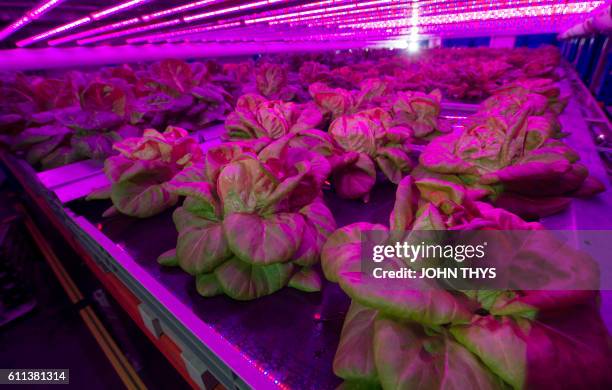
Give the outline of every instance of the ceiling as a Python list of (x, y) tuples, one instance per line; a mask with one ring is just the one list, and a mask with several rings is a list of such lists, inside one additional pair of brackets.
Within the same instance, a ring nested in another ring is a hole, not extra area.
[(137, 0), (0, 0), (0, 49), (102, 45), (148, 44), (190, 41), (203, 42), (346, 40), (359, 38), (416, 40), (433, 35), (452, 36), (460, 35), (513, 34), (535, 32), (557, 32), (584, 19), (585, 15), (608, 4), (610, 0), (592, 1), (570, 0), (557, 1), (543, 0), (462, 0), (453, 1), (433, 0), (205, 0), (198, 1)]

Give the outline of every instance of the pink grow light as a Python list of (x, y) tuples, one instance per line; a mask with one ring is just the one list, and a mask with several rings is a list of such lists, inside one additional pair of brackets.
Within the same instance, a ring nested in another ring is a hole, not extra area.
[(131, 0), (103, 10), (91, 14), (92, 19), (95, 20), (101, 19), (108, 16), (130, 9), (143, 4), (152, 1), (150, 0)]
[(218, 10), (190, 16), (185, 17), (182, 19), (186, 22), (197, 20), (214, 16), (222, 15), (228, 13), (259, 7), (264, 5), (268, 5), (278, 3), (285, 0), (263, 0), (255, 2), (226, 8)]
[(56, 46), (64, 43), (88, 37), (94, 35), (110, 31), (119, 28), (125, 27), (129, 25), (136, 24), (140, 22), (140, 18), (132, 18), (120, 22), (114, 23), (107, 25), (73, 34), (60, 38), (48, 41), (48, 44), (52, 46)]
[[(528, 17), (541, 17), (545, 16), (588, 13), (604, 3), (604, 1), (587, 1), (580, 2), (550, 5), (528, 6), (513, 8), (508, 8), (474, 12), (452, 13), (418, 17), (418, 25), (438, 25), (458, 23), (463, 23), (471, 21), (478, 21), (519, 18)], [(349, 20), (339, 27), (343, 28), (350, 27), (368, 29), (395, 28), (408, 27), (411, 21), (403, 18), (387, 21), (359, 23)]]
[[(127, 19), (75, 34), (61, 38), (49, 41), (48, 44), (54, 46), (83, 38), (89, 37), (100, 33), (110, 31), (133, 24), (141, 22), (145, 22), (193, 9), (199, 8), (226, 0), (203, 0), (149, 14), (142, 15), (142, 16), (130, 19)], [(112, 10), (112, 13), (117, 13), (128, 8), (125, 7), (120, 7), (121, 5), (110, 8), (104, 11), (101, 11), (96, 14), (92, 14), (92, 17), (97, 14), (98, 20), (111, 14), (106, 11)], [(141, 4), (139, 3), (130, 2), (122, 4), (124, 5), (130, 3), (130, 8)]]
[(77, 40), (78, 45), (84, 45), (97, 42), (104, 40), (115, 38), (122, 36), (134, 34), (155, 29), (173, 26), (178, 24), (182, 21), (178, 18), (167, 21), (148, 25), (146, 25), (132, 28), (95, 36), (94, 37)]
[(0, 41), (3, 40), (32, 21), (38, 19), (42, 15), (49, 11), (66, 0), (48, 0), (44, 1), (25, 13), (23, 16), (4, 28), (4, 29), (0, 31)]
[(16, 45), (19, 47), (24, 47), (29, 45), (33, 43), (69, 30), (76, 27), (91, 22), (91, 17), (85, 17), (67, 24), (65, 24), (45, 32), (25, 39), (17, 42)]
[(151, 19), (155, 19), (187, 11), (204, 7), (213, 3), (220, 2), (219, 0), (203, 0), (194, 2), (171, 8), (163, 10), (153, 13), (141, 16), (143, 21), (147, 21)]
[[(134, 8), (152, 0), (130, 0), (91, 14), (91, 15), (57, 27), (37, 35), (29, 37), (16, 43), (17, 47), (24, 47), (39, 41), (70, 30), (82, 25), (90, 23), (95, 20), (99, 20), (118, 13)], [(54, 0), (57, 1), (65, 1), (63, 0)]]

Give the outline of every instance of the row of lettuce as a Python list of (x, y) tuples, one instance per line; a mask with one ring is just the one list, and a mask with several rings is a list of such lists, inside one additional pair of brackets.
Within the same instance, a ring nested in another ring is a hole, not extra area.
[[(177, 267), (194, 276), (197, 290), (204, 298), (223, 294), (237, 300), (253, 300), (288, 286), (312, 293), (325, 288), (320, 269), (328, 281), (338, 284), (351, 299), (333, 365), (334, 373), (343, 379), (346, 388), (446, 388), (515, 389), (560, 386), (570, 388), (599, 388), (611, 384), (609, 337), (598, 311), (598, 292), (572, 290), (572, 280), (598, 280), (597, 266), (567, 246), (560, 248), (552, 237), (524, 250), (538, 267), (529, 271), (534, 278), (555, 276), (555, 289), (534, 291), (514, 290), (495, 291), (437, 288), (437, 282), (414, 279), (399, 279), (376, 283), (362, 272), (362, 234), (374, 231), (382, 245), (410, 239), (411, 232), (426, 230), (544, 230), (537, 218), (561, 212), (574, 198), (591, 196), (605, 189), (579, 161), (579, 155), (562, 141), (569, 129), (562, 129), (558, 118), (567, 103), (553, 79), (522, 79), (498, 88), (460, 128), (451, 129), (440, 116), (441, 93), (399, 90), (379, 79), (367, 79), (359, 89), (349, 89), (319, 81), (308, 86), (312, 101), (289, 102), (252, 93), (243, 94), (226, 120), (226, 141), (204, 152), (183, 128), (169, 127), (162, 133), (148, 128), (142, 136), (115, 143), (118, 154), (105, 160), (105, 171), (112, 184), (91, 194), (90, 198), (111, 198), (113, 205), (107, 212), (146, 218), (178, 205), (172, 215), (178, 234), (176, 248), (159, 256), (160, 265)], [(364, 222), (338, 227), (322, 193), (356, 201), (367, 201), (370, 193), (382, 180), (398, 184), (388, 226)], [(415, 267), (398, 259), (391, 259), (390, 268)]]
[[(223, 120), (235, 107), (256, 102), (238, 102), (241, 95), (255, 93), (268, 99), (301, 104), (314, 101), (334, 118), (345, 113), (355, 113), (366, 107), (380, 103), (381, 97), (399, 91), (416, 91), (429, 93), (437, 89), (448, 99), (472, 100), (485, 98), (501, 86), (516, 81), (543, 77), (556, 79), (560, 55), (554, 48), (542, 48), (537, 50), (521, 49), (506, 50), (484, 49), (443, 49), (427, 51), (416, 57), (389, 50), (360, 50), (298, 55), (275, 55), (254, 61), (232, 62), (187, 62), (171, 59), (152, 64), (125, 65), (93, 71), (71, 71), (34, 74), (14, 73), (0, 74), (0, 142), (23, 155), (35, 168), (48, 169), (85, 159), (103, 159), (113, 154), (112, 144), (128, 137), (140, 136), (145, 128), (163, 129), (172, 124), (193, 133)], [(418, 137), (439, 129), (437, 124), (424, 122), (413, 129)], [(234, 119), (248, 124), (238, 125), (236, 131), (257, 131), (257, 127), (248, 126), (250, 118), (239, 111)], [(406, 110), (399, 101), (395, 110)]]

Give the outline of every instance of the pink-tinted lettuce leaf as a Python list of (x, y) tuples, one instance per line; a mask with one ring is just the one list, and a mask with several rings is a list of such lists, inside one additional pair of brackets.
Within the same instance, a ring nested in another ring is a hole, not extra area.
[(216, 221), (220, 220), (222, 213), (221, 206), (216, 198), (210, 185), (204, 182), (190, 183), (182, 183), (170, 182), (167, 187), (170, 191), (178, 195), (187, 197), (182, 205), (186, 210), (195, 215), (209, 220)]
[(133, 163), (133, 161), (121, 155), (115, 155), (117, 156), (112, 156), (106, 159), (104, 163), (104, 171), (108, 179), (112, 182), (119, 181), (124, 171), (125, 171), (131, 167)]
[(376, 171), (375, 164), (367, 154), (359, 153), (355, 162), (350, 164), (338, 164), (340, 167), (334, 170), (332, 175), (334, 188), (336, 192), (341, 198), (352, 199), (357, 199), (362, 198), (368, 195), (376, 182)]
[(578, 305), (566, 308), (563, 312), (540, 318), (535, 322), (526, 337), (527, 349), (526, 353), (527, 367), (527, 385), (531, 388), (548, 388), (558, 386), (562, 383), (564, 388), (609, 388), (612, 384), (612, 373), (610, 369), (612, 362), (612, 356), (609, 345), (609, 333), (602, 320), (598, 305), (593, 302), (587, 305)]
[(104, 159), (112, 154), (113, 144), (117, 139), (112, 133), (104, 133), (100, 134), (92, 133), (94, 134), (80, 135), (76, 135), (71, 138), (71, 146), (76, 153), (85, 158), (100, 160)]
[(117, 86), (100, 82), (93, 82), (81, 93), (81, 107), (87, 111), (99, 111), (112, 112), (120, 116), (124, 116), (126, 111), (126, 106), (127, 98), (125, 92)]
[(396, 184), (400, 182), (403, 177), (409, 172), (412, 164), (409, 157), (401, 147), (383, 147), (378, 149), (376, 160), (378, 166), (385, 175), (391, 182)]
[(112, 185), (109, 183), (108, 185), (96, 188), (91, 193), (87, 195), (86, 199), (88, 200), (103, 199), (109, 199), (111, 195), (112, 189)]
[(606, 189), (605, 185), (598, 179), (591, 175), (586, 177), (584, 181), (580, 187), (576, 191), (572, 192), (572, 196), (577, 197), (587, 197), (592, 196), (605, 191)]
[(544, 311), (557, 310), (592, 301), (597, 295), (594, 290), (525, 290), (521, 291), (508, 291), (496, 297), (490, 304), (488, 309), (493, 315), (506, 316), (523, 317), (533, 319)]
[(306, 61), (300, 66), (299, 71), (299, 75), (300, 81), (304, 84), (311, 84), (317, 81), (323, 80), (329, 77), (329, 67), (325, 65), (315, 61)]
[(458, 138), (454, 133), (449, 135), (438, 137), (429, 143), (419, 157), (419, 162), (426, 168), (433, 171), (441, 173), (477, 173), (477, 169), (472, 164), (465, 161), (454, 153), (454, 144)]
[(291, 126), (291, 124), (282, 105), (275, 102), (267, 102), (260, 105), (254, 115), (259, 126), (254, 128), (255, 134), (254, 134), (256, 138), (265, 137), (269, 137), (275, 139), (277, 139), (287, 134)]
[(264, 63), (255, 70), (257, 92), (267, 97), (272, 97), (279, 96), (279, 94), (287, 84), (287, 69), (281, 65), (270, 63)]
[(206, 179), (211, 183), (216, 183), (217, 179), (222, 168), (233, 161), (239, 159), (249, 152), (241, 145), (234, 142), (228, 142), (212, 148), (208, 150), (205, 156), (205, 165), (204, 163)]
[[(472, 316), (462, 298), (439, 288), (429, 282), (422, 279), (386, 279), (382, 284), (380, 279), (376, 279), (366, 272), (362, 272), (359, 265), (352, 266), (359, 269), (348, 270), (344, 268), (339, 270), (339, 283), (343, 290), (356, 301), (366, 306), (377, 309), (382, 313), (398, 319), (413, 321), (430, 325), (439, 325), (451, 323), (467, 323)], [(397, 271), (406, 266), (402, 261), (395, 259), (386, 259), (384, 263), (380, 263), (381, 269), (389, 271)]]
[(311, 103), (298, 108), (292, 105), (289, 106), (289, 108), (292, 112), (290, 113), (292, 121), (291, 120), (292, 125), (289, 132), (296, 133), (300, 133), (304, 131), (318, 128), (321, 124), (323, 120), (321, 112)]
[(165, 59), (156, 64), (152, 68), (152, 70), (162, 83), (169, 88), (172, 93), (180, 93), (189, 92), (194, 85), (193, 73), (191, 67), (184, 61), (176, 59)]
[(332, 214), (326, 205), (320, 200), (316, 200), (300, 209), (300, 214), (304, 217), (305, 225), (301, 243), (293, 258), (294, 263), (304, 266), (311, 266), (315, 264), (319, 261), (320, 253), (328, 237), (336, 228), (336, 224)]
[[(421, 179), (414, 182), (419, 191), (422, 198), (431, 202), (438, 207), (443, 206), (448, 202), (451, 202), (455, 204), (462, 204), (465, 198), (465, 192), (462, 187), (450, 182), (448, 182), (436, 179)], [(443, 211), (451, 211), (446, 209)]]
[(178, 208), (172, 217), (175, 221), (180, 218), (183, 219), (178, 238), (176, 251), (180, 267), (186, 272), (193, 275), (209, 272), (211, 272), (231, 255), (227, 242), (224, 236), (222, 224), (202, 218), (186, 218), (182, 215), (189, 213), (182, 208)]
[(225, 217), (223, 225), (228, 244), (234, 254), (243, 261), (251, 264), (262, 265), (285, 262), (291, 259), (298, 249), (300, 245), (304, 229), (304, 218), (298, 213), (279, 213), (263, 218), (255, 214), (233, 213)]
[(26, 156), (26, 160), (32, 165), (37, 164), (40, 160), (48, 155), (62, 143), (65, 137), (65, 136), (60, 134), (58, 135), (52, 136), (43, 141), (36, 143), (31, 146), (27, 152)]
[(450, 331), (457, 341), (479, 357), (488, 368), (515, 389), (521, 389), (525, 387), (527, 368), (527, 346), (522, 332), (528, 332), (529, 324), (523, 320), (522, 324), (528, 329), (521, 329), (519, 325), (509, 318), (480, 317), (476, 316), (475, 321), (468, 325), (451, 326)]
[(234, 299), (241, 300), (250, 300), (274, 293), (286, 285), (292, 276), (294, 266), (290, 263), (277, 263), (266, 265), (256, 265), (244, 262), (234, 257), (224, 263), (215, 269), (214, 273), (224, 293)]
[(315, 129), (309, 129), (307, 130), (303, 130), (293, 136), (289, 142), (292, 147), (303, 148), (326, 157), (330, 157), (334, 153), (335, 147), (331, 138), (328, 133)]
[(418, 209), (414, 223), (412, 229), (417, 231), (424, 230), (446, 230), (446, 225), (443, 217), (438, 209), (431, 203), (427, 203), (426, 205)]
[(394, 206), (390, 216), (389, 225), (392, 234), (401, 234), (411, 226), (415, 217), (417, 207), (417, 190), (414, 184), (414, 179), (410, 176), (405, 176), (399, 183), (396, 192), (396, 196)]
[(321, 278), (319, 274), (315, 269), (308, 267), (304, 267), (294, 274), (288, 282), (288, 286), (305, 292), (315, 292), (320, 291), (322, 287), (322, 283)]
[(486, 219), (493, 222), (498, 229), (503, 230), (541, 230), (545, 228), (540, 223), (534, 222), (526, 222), (518, 216), (504, 209), (495, 207), (487, 203), (481, 202), (474, 202), (474, 204), (478, 209), (479, 213)]
[(447, 336), (441, 335), (428, 335), (419, 325), (409, 324), (404, 324), (388, 319), (376, 319), (374, 334), (374, 354), (376, 367), (381, 384), (384, 389), (461, 389), (465, 388), (482, 389), (497, 389), (502, 388), (501, 382), (483, 366), (479, 359), (467, 350)]
[(259, 152), (258, 158), (265, 163), (267, 168), (277, 176), (284, 179), (274, 192), (282, 196), (275, 195), (267, 202), (277, 210), (285, 208), (294, 210), (310, 203), (317, 197), (322, 186), (329, 176), (330, 170), (330, 164), (326, 158), (305, 148), (292, 146), (291, 142), (296, 136), (288, 135), (271, 143)]
[(309, 86), (309, 92), (317, 106), (326, 114), (330, 115), (332, 119), (338, 118), (342, 115), (351, 113), (356, 109), (357, 103), (355, 98), (351, 92), (340, 88), (335, 89), (330, 87), (323, 83), (315, 83)]
[(254, 158), (249, 158), (231, 163), (222, 168), (217, 181), (217, 190), (222, 202), (224, 213), (226, 215), (238, 212), (253, 212), (263, 205), (267, 203), (270, 197), (278, 186), (278, 180), (269, 172), (264, 168), (260, 161)]
[(161, 254), (157, 259), (157, 261), (160, 265), (165, 266), (172, 267), (179, 266), (178, 258), (176, 252), (176, 248), (173, 248)]
[(377, 373), (374, 358), (374, 323), (378, 313), (377, 311), (363, 306), (356, 302), (352, 301), (344, 321), (338, 347), (333, 362), (333, 370), (336, 375), (348, 381), (354, 380), (358, 381), (377, 382)]
[(199, 294), (205, 297), (210, 297), (219, 295), (223, 293), (223, 290), (215, 275), (212, 273), (204, 273), (196, 276), (196, 289)]
[(155, 215), (176, 204), (178, 200), (177, 196), (171, 193), (165, 188), (163, 184), (146, 184), (142, 185), (138, 183), (130, 181), (123, 181), (114, 185), (111, 194), (111, 199), (115, 207), (122, 213), (131, 216), (145, 218)]
[(433, 90), (430, 94), (426, 94), (419, 92), (399, 92), (392, 106), (395, 123), (405, 125), (411, 128), (415, 136), (419, 138), (424, 137), (433, 132), (441, 129), (438, 123), (438, 118), (440, 111), (441, 94), (439, 90)]
[(373, 103), (377, 102), (379, 98), (392, 93), (393, 87), (392, 83), (389, 79), (373, 78), (369, 78), (364, 80), (360, 84), (360, 93), (358, 98), (359, 106), (365, 106), (369, 103)]
[(342, 116), (332, 122), (329, 128), (329, 132), (333, 139), (345, 150), (358, 152), (373, 156), (376, 154), (376, 145), (377, 135), (374, 124), (364, 115), (355, 114), (357, 115)]
[(206, 181), (205, 168), (205, 164), (202, 162), (197, 162), (183, 169), (175, 175), (172, 179), (171, 183), (174, 184), (193, 183), (202, 182)]
[[(273, 212), (281, 211), (284, 209), (280, 204), (285, 200), (292, 197), (292, 196), (300, 184), (311, 171), (311, 164), (307, 161), (303, 161), (297, 164), (296, 163), (297, 174), (293, 176), (290, 176), (281, 181), (278, 185), (260, 205), (260, 212), (264, 215)], [(306, 190), (307, 192), (314, 193), (316, 197), (315, 187)], [(312, 196), (308, 196), (304, 203), (306, 204), (312, 201)]]
[(120, 181), (114, 182), (111, 194), (111, 199), (114, 205), (118, 210), (127, 215), (145, 218), (154, 215), (175, 204), (178, 200), (178, 196), (172, 193), (165, 187), (164, 183), (172, 177), (173, 171), (163, 163), (151, 161), (137, 161), (121, 173)]
[[(502, 182), (507, 189), (511, 191), (530, 192), (537, 195), (549, 195), (566, 192), (568, 191), (552, 191), (549, 185), (559, 182), (569, 177), (572, 166), (566, 159), (558, 159), (554, 161), (538, 162), (533, 161), (528, 163), (508, 166), (490, 174), (483, 175), (480, 181), (484, 184), (490, 184), (498, 182)], [(580, 184), (584, 179), (578, 177), (569, 184), (570, 188), (576, 188), (575, 181), (579, 180)]]
[(380, 242), (386, 242), (387, 236), (383, 236), (388, 230), (385, 226), (366, 223), (355, 223), (341, 228), (332, 233), (328, 238), (322, 249), (321, 258), (321, 263), (324, 274), (327, 279), (333, 282), (338, 282), (341, 273), (349, 271), (359, 271), (361, 267), (362, 233), (369, 231), (380, 231), (382, 235)]
[(57, 137), (64, 135), (65, 136), (70, 133), (70, 129), (62, 126), (48, 125), (47, 126), (27, 128), (16, 137), (13, 143), (13, 149), (20, 149)]
[(121, 125), (123, 121), (122, 117), (111, 111), (84, 111), (76, 107), (70, 107), (56, 112), (56, 120), (63, 125), (72, 129), (84, 131), (94, 131), (98, 132), (106, 130), (114, 129)]
[(502, 208), (527, 220), (536, 220), (540, 218), (555, 214), (569, 207), (572, 198), (566, 197), (530, 197), (510, 192), (503, 192), (500, 196), (495, 199), (494, 204), (497, 207)]

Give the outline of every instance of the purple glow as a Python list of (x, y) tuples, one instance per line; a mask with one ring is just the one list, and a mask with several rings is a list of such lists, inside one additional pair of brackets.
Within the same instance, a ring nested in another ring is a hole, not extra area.
[(151, 1), (152, 0), (131, 0), (103, 10), (91, 14), (92, 19), (97, 20), (135, 7)]
[(49, 0), (43, 2), (39, 4), (35, 7), (25, 13), (23, 16), (7, 26), (2, 30), (0, 32), (0, 41), (3, 40), (32, 21), (38, 19), (42, 15), (49, 11), (66, 0)]
[(68, 42), (84, 38), (94, 35), (130, 25), (139, 23), (141, 19), (137, 18), (132, 18), (134, 19), (129, 19), (119, 22), (84, 31), (66, 36), (64, 37), (48, 41), (47, 43), (52, 46), (59, 45)]
[(116, 32), (99, 35), (89, 38), (77, 40), (78, 45), (84, 45), (101, 41), (138, 33), (154, 29), (166, 27), (176, 25), (182, 21), (179, 19), (174, 19), (168, 21), (147, 25), (136, 27), (129, 29), (117, 31)]

